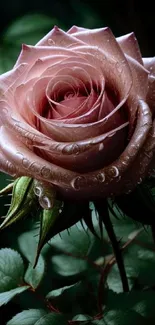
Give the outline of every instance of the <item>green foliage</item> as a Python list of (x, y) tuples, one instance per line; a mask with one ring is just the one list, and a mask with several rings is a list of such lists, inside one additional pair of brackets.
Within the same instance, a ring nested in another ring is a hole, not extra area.
[(37, 243), (36, 243), (35, 239), (31, 233), (27, 232), (19, 236), (19, 247), (21, 252), (27, 260), (29, 262), (28, 267), (26, 271), (24, 279), (26, 283), (28, 283), (34, 289), (38, 287), (43, 277), (45, 270), (45, 265), (44, 258), (40, 255), (37, 263), (34, 269), (34, 265), (35, 257), (37, 247)]
[[(5, 266), (7, 276), (9, 271), (9, 280), (5, 277), (2, 282), (0, 297), (1, 304), (5, 304), (14, 297), (14, 301), (19, 301), (23, 309), (30, 308), (14, 316), (8, 323), (8, 325), (19, 324), (56, 324), (67, 324), (67, 319), (85, 324), (105, 324), (118, 325), (135, 324), (139, 322), (145, 325), (145, 321), (155, 319), (154, 305), (155, 293), (152, 287), (155, 285), (154, 270), (154, 253), (147, 248), (139, 245), (139, 241), (146, 244), (147, 238), (147, 234), (144, 229), (139, 228), (139, 232), (132, 226), (132, 219), (124, 219), (113, 219), (114, 229), (116, 224), (117, 235), (123, 235), (122, 228), (122, 221), (125, 235), (122, 239), (122, 243), (136, 236), (135, 240), (128, 246), (124, 252), (124, 257), (128, 279), (130, 284), (131, 293), (122, 293), (121, 283), (119, 273), (115, 263), (108, 275), (107, 284), (102, 286), (102, 306), (104, 309), (104, 316), (101, 320), (93, 319), (98, 313), (98, 294), (100, 277), (105, 261), (98, 257), (98, 252), (93, 249), (97, 247), (99, 239), (94, 237), (85, 225), (78, 224), (71, 227), (68, 232), (67, 229), (50, 240), (50, 245), (46, 244), (39, 258), (36, 268), (33, 268), (38, 240), (39, 238), (34, 236), (36, 231), (32, 228), (18, 236), (18, 249), (21, 253), (25, 262), (25, 269), (20, 254), (9, 248), (0, 250), (1, 268), (4, 266), (3, 260), (5, 255)], [(104, 230), (103, 246), (105, 240), (105, 248), (110, 245), (106, 232)], [(104, 251), (104, 256), (109, 256), (110, 248)], [(32, 300), (36, 300), (36, 309), (32, 309), (34, 305)], [(97, 229), (97, 218), (93, 225)], [(38, 294), (41, 299), (37, 306)], [(45, 278), (49, 282), (47, 287)]]
[(47, 313), (43, 310), (39, 310), (31, 309), (32, 310), (24, 311), (18, 314), (10, 320), (7, 324), (8, 325), (50, 325), (67, 325), (68, 323), (64, 316), (59, 314), (53, 313), (51, 314)]
[(5, 248), (0, 250), (0, 292), (4, 292), (12, 289), (17, 287), (18, 285), (22, 283), (22, 281), (24, 273), (24, 266), (23, 261), (19, 253), (9, 248)]
[[(118, 218), (111, 216), (113, 226), (121, 245), (129, 243), (123, 252), (126, 271), (131, 292), (127, 293), (122, 293), (122, 285), (116, 261), (110, 268), (107, 274), (105, 273), (102, 284), (100, 282), (102, 273), (107, 262), (107, 258), (113, 257), (109, 238), (104, 228), (103, 231), (103, 242), (92, 234), (85, 224), (78, 223), (70, 228), (54, 236), (43, 248), (35, 268), (34, 265), (39, 238), (38, 229), (38, 224), (35, 219), (31, 224), (27, 221), (27, 231), (22, 233), (22, 224), (13, 245), (11, 240), (12, 248), (16, 248), (23, 256), (23, 260), (18, 252), (9, 248), (0, 249), (0, 269), (2, 276), (0, 278), (0, 305), (6, 304), (12, 300), (19, 304), (24, 311), (20, 312), (7, 323), (8, 325), (19, 324), (67, 324), (67, 320), (71, 320), (75, 322), (82, 322), (82, 324), (117, 325), (135, 324), (139, 323), (144, 324), (149, 320), (153, 322), (155, 315), (154, 307), (155, 293), (154, 289), (155, 283), (154, 271), (155, 269), (155, 261), (154, 246), (150, 238), (151, 234), (149, 227), (146, 231), (140, 224), (134, 224), (132, 220), (127, 217), (124, 217), (116, 210)], [(93, 222), (95, 231), (99, 236), (100, 232), (98, 224), (98, 216), (93, 209)], [(104, 317), (97, 319), (99, 312), (99, 300), (104, 311)], [(11, 238), (11, 226), (7, 231)]]
[(29, 288), (29, 286), (22, 286), (17, 288), (1, 293), (0, 294), (0, 306), (1, 306), (8, 303), (8, 302), (18, 294), (22, 293), (23, 292)]
[(134, 311), (129, 310), (123, 311), (120, 309), (113, 309), (105, 314), (104, 318), (98, 321), (91, 322), (93, 323), (91, 324), (98, 325), (135, 325), (139, 324), (143, 325), (146, 324), (144, 318)]
[(39, 309), (29, 309), (31, 310), (26, 310), (18, 314), (11, 319), (7, 324), (8, 325), (33, 325), (37, 324), (40, 319), (47, 314), (45, 310)]
[(61, 251), (64, 252), (75, 255), (76, 256), (84, 256), (88, 255), (94, 241), (94, 238), (86, 228), (85, 232), (80, 223), (76, 224), (78, 225), (72, 226), (69, 230), (69, 231), (64, 230), (66, 231), (61, 232), (61, 236), (58, 235), (51, 239), (50, 244)]

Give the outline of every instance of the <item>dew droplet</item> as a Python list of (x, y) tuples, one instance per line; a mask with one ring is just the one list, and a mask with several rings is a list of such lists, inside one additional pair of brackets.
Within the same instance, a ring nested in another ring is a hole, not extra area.
[(51, 172), (50, 173), (50, 169), (44, 166), (44, 168), (43, 166), (40, 172), (41, 176), (45, 177), (43, 178), (48, 178), (49, 177)]
[(119, 176), (119, 171), (117, 167), (115, 166), (113, 166), (109, 169), (108, 174), (111, 178), (115, 177), (114, 178)]
[(32, 163), (29, 167), (31, 172), (36, 173), (40, 172), (39, 171), (37, 163), (33, 162), (35, 163)]
[(101, 183), (105, 181), (105, 175), (102, 171), (102, 173), (100, 173), (96, 176), (97, 180)]
[(76, 144), (70, 144), (72, 145), (67, 145), (62, 149), (62, 153), (65, 154), (69, 154), (69, 155), (73, 154), (78, 155), (80, 153), (80, 149), (78, 145)]
[(48, 45), (54, 45), (55, 44), (54, 40), (50, 39), (48, 39), (47, 43), (48, 41)]
[(23, 167), (27, 169), (27, 167), (28, 169), (30, 165), (30, 161), (26, 158), (23, 158), (22, 161), (22, 163)]
[(86, 177), (82, 176), (79, 176), (75, 177), (71, 182), (71, 187), (72, 185), (73, 189), (78, 190), (82, 187), (84, 187), (86, 185), (87, 181), (86, 182)]
[(48, 197), (44, 195), (40, 197), (39, 198), (39, 202), (42, 208), (48, 210), (52, 208), (54, 203), (55, 202)]
[(8, 168), (8, 173), (13, 177), (17, 176), (16, 175), (16, 168), (11, 162), (7, 161), (6, 160), (7, 170)]
[(36, 196), (41, 197), (43, 192), (43, 187), (42, 186), (38, 184), (39, 185), (34, 186), (34, 189), (33, 189)]

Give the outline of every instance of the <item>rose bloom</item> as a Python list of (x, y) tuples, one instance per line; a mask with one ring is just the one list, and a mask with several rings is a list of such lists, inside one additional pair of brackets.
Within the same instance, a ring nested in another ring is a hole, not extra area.
[(89, 198), (104, 197), (129, 192), (147, 176), (153, 170), (155, 143), (155, 125), (154, 121), (155, 99), (155, 58), (149, 59), (143, 59), (136, 39), (133, 33), (117, 38), (116, 39), (109, 28), (89, 29), (74, 26), (66, 32), (56, 27), (34, 46), (24, 45), (14, 68), (0, 77), (0, 170), (16, 177), (27, 175), (48, 185), (55, 185), (56, 190), (64, 197), (75, 198)]

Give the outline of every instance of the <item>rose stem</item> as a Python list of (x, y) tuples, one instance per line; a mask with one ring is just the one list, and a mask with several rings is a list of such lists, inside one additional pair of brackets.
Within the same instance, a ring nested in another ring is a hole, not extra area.
[(121, 250), (114, 231), (112, 223), (110, 219), (107, 203), (108, 202), (101, 200), (103, 201), (95, 201), (94, 203), (99, 215), (99, 218), (103, 220), (102, 221), (104, 224), (112, 245), (117, 264), (119, 270), (122, 283), (123, 290), (124, 292), (128, 292), (129, 290), (128, 282), (125, 269), (122, 255)]

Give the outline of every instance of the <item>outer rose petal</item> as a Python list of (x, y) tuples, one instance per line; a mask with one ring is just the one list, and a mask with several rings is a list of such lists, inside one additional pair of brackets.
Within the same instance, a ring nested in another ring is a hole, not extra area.
[(27, 64), (25, 63), (21, 63), (23, 64), (17, 65), (19, 66), (15, 68), (10, 71), (5, 73), (0, 76), (0, 88), (1, 94), (5, 93), (17, 80), (23, 76), (24, 71), (25, 73), (25, 68), (27, 68)]
[(72, 45), (83, 44), (83, 43), (84, 42), (80, 41), (73, 36), (66, 33), (62, 30), (55, 26), (45, 37), (36, 44), (36, 46), (58, 46), (71, 47)]
[(147, 100), (148, 104), (149, 104), (151, 109), (154, 115), (155, 113), (155, 57), (151, 58), (143, 58), (144, 65), (146, 69), (150, 72), (148, 81), (149, 81), (148, 87)]
[(129, 56), (130, 56), (137, 61), (142, 65), (143, 65), (143, 62), (139, 46), (136, 38), (134, 33), (131, 33), (117, 38), (116, 39), (119, 45), (123, 51), (123, 52)]
[(27, 63), (31, 67), (37, 60), (42, 58), (45, 57), (53, 55), (64, 55), (67, 57), (73, 56), (77, 56), (77, 54), (73, 51), (69, 49), (65, 49), (64, 47), (54, 47), (53, 45), (52, 49), (48, 46), (43, 46), (45, 47), (40, 46), (34, 47), (36, 46), (30, 46), (23, 44), (22, 49), (22, 50), (16, 63), (14, 67), (16, 67), (23, 63)]
[(145, 67), (150, 73), (150, 75), (155, 77), (155, 57), (151, 57), (153, 58), (143, 58), (143, 63)]
[(16, 176), (16, 172), (17, 172), (16, 166), (14, 166), (11, 162), (6, 159), (5, 154), (4, 156), (1, 152), (0, 155), (0, 170), (14, 177)]
[(73, 34), (77, 32), (88, 30), (90, 29), (79, 27), (74, 25), (74, 26), (71, 27), (67, 32), (67, 34)]

